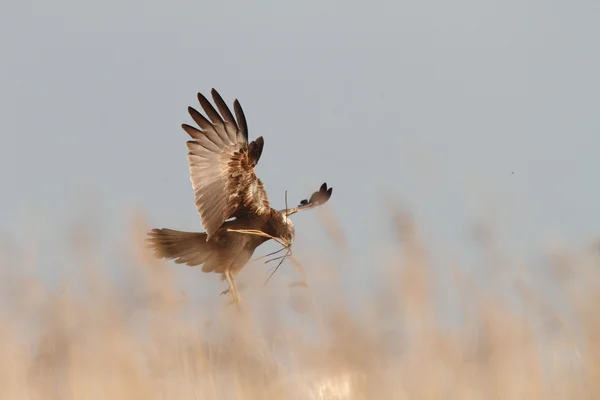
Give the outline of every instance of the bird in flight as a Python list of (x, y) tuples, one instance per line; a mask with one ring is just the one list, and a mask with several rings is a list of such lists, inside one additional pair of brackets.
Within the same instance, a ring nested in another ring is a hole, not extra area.
[(207, 118), (191, 106), (187, 110), (199, 129), (184, 123), (181, 128), (193, 139), (187, 142), (190, 179), (194, 190), (195, 204), (205, 232), (186, 232), (164, 228), (151, 230), (148, 234), (148, 242), (156, 257), (173, 260), (177, 263), (192, 266), (202, 265), (202, 271), (219, 273), (228, 284), (228, 289), (223, 292), (231, 295), (234, 301), (239, 302), (240, 298), (235, 283), (235, 277), (249, 260), (257, 247), (269, 240), (273, 239), (283, 246), (280, 251), (287, 249), (286, 255), (282, 257), (280, 263), (291, 253), (291, 245), (295, 237), (294, 225), (289, 217), (297, 212), (310, 209), (325, 204), (331, 196), (333, 190), (325, 183), (306, 200), (302, 200), (297, 207), (278, 210), (271, 207), (263, 184), (254, 171), (263, 151), (264, 141), (261, 136), (249, 143), (247, 122), (241, 106), (237, 99), (233, 102), (235, 117), (218, 92), (213, 88), (211, 94), (217, 109), (199, 92), (197, 98)]

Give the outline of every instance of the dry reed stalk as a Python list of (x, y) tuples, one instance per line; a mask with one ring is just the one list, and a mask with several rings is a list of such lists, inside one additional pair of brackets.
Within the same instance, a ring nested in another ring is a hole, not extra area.
[[(459, 300), (452, 326), (443, 323), (437, 301), (438, 284), (427, 244), (408, 215), (400, 213), (394, 221), (399, 235), (395, 257), (373, 261), (382, 264), (371, 271), (380, 281), (365, 303), (357, 307), (346, 287), (319, 278), (319, 263), (304, 263), (310, 287), (302, 292), (312, 307), (301, 315), (289, 308), (290, 292), (279, 282), (247, 295), (248, 306), (235, 313), (216, 296), (209, 305), (191, 301), (192, 293), (182, 294), (179, 266), (153, 260), (143, 249), (142, 238), (147, 226), (139, 216), (132, 225), (130, 250), (123, 255), (126, 280), (117, 283), (96, 255), (88, 256), (94, 243), (78, 242), (72, 258), (81, 264), (78, 269), (66, 270), (62, 288), (52, 288), (32, 272), (21, 272), (12, 255), (0, 254), (0, 355), (0, 398), (5, 399), (323, 399), (364, 399), (383, 398), (406, 399), (561, 399), (568, 398), (591, 399), (600, 397), (600, 317), (596, 306), (600, 298), (600, 260), (597, 254), (564, 254), (554, 259), (558, 284), (549, 300), (526, 265), (518, 269), (500, 254), (481, 267), (516, 289), (502, 297), (484, 290), (458, 265), (454, 279), (442, 284)], [(323, 222), (330, 225), (336, 250), (351, 256), (351, 250), (336, 221), (331, 217)], [(334, 268), (344, 271), (343, 253)], [(243, 273), (258, 274), (258, 269), (249, 269)], [(199, 281), (208, 278), (196, 270)]]

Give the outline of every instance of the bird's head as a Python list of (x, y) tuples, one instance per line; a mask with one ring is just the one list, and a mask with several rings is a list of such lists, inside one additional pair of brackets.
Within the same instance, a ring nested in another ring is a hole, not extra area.
[(295, 229), (292, 221), (284, 212), (280, 212), (280, 215), (282, 219), (282, 226), (284, 227), (280, 236), (280, 237), (290, 245), (294, 241), (295, 237)]

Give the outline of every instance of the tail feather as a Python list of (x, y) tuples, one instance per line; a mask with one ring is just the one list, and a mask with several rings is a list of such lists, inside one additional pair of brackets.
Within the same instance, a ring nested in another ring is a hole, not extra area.
[(207, 261), (211, 255), (212, 251), (211, 244), (206, 241), (208, 235), (204, 232), (186, 232), (168, 229), (153, 229), (148, 233), (149, 237), (147, 240), (150, 248), (154, 251), (155, 257), (160, 258), (172, 259), (177, 263), (192, 266), (200, 265)]

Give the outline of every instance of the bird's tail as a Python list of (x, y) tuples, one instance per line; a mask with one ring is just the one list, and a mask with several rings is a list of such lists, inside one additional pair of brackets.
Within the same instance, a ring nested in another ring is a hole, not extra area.
[(149, 247), (157, 258), (173, 259), (177, 263), (192, 266), (200, 265), (207, 261), (212, 252), (211, 244), (206, 241), (208, 235), (204, 232), (186, 232), (168, 229), (152, 229), (148, 234), (149, 238), (147, 240)]

